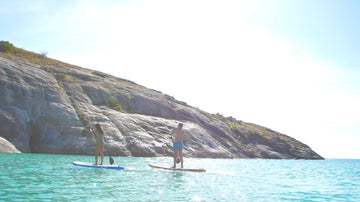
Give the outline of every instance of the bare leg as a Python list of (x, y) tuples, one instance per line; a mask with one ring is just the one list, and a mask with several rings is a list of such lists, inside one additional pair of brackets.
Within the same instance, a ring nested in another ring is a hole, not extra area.
[(99, 150), (101, 157), (101, 161), (100, 165), (103, 165), (104, 156), (103, 153), (104, 146), (101, 146), (99, 147), (100, 151)]
[(177, 155), (177, 151), (174, 151), (173, 162), (174, 160), (173, 168), (176, 168), (176, 163)]
[(96, 144), (95, 149), (95, 164), (93, 165), (97, 165), (98, 159), (98, 147)]
[(179, 151), (179, 155), (181, 162), (181, 168), (183, 168), (183, 160), (182, 151)]

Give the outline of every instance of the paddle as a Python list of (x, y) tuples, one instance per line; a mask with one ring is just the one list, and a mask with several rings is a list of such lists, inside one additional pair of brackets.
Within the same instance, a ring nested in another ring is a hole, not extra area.
[(110, 156), (109, 155), (109, 159), (111, 166), (114, 162), (114, 161), (112, 157)]

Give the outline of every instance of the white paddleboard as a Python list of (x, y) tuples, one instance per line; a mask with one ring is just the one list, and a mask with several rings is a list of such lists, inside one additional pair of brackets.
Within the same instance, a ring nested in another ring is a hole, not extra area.
[(75, 161), (74, 160), (73, 165), (78, 166), (84, 167), (95, 168), (100, 168), (113, 169), (117, 169), (121, 170), (125, 168), (123, 166), (115, 165), (96, 165), (89, 163), (82, 162), (78, 161)]
[(166, 167), (155, 165), (149, 163), (149, 166), (153, 168), (155, 168), (167, 170), (183, 171), (198, 172), (206, 172), (206, 170), (204, 169), (187, 168), (172, 168)]

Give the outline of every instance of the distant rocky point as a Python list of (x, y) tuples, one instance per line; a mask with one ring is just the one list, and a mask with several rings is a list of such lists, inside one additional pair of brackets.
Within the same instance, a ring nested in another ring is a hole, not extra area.
[(22, 153), (17, 149), (16, 148), (16, 147), (5, 139), (1, 137), (0, 138), (0, 153)]
[(1, 41), (0, 46), (0, 134), (1, 152), (19, 151), (27, 153), (72, 154), (81, 154), (92, 155), (94, 151), (94, 137), (88, 130), (96, 123), (102, 124), (105, 131), (105, 155), (145, 157), (172, 156), (172, 140), (171, 131), (176, 128), (179, 122), (184, 123), (185, 138), (184, 151), (184, 157), (221, 158), (255, 158), (278, 159), (324, 159), (306, 145), (288, 136), (264, 127), (216, 114), (211, 114), (195, 108), (164, 94), (129, 81), (96, 71), (83, 68), (48, 58), (43, 54), (37, 54), (20, 49), (7, 42)]

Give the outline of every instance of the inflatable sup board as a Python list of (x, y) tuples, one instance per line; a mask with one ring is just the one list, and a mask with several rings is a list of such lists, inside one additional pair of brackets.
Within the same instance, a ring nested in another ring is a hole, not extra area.
[(123, 166), (115, 165), (96, 165), (89, 163), (82, 162), (78, 161), (75, 161), (74, 160), (73, 165), (78, 166), (84, 167), (95, 168), (100, 168), (113, 169), (117, 169), (121, 170), (125, 168)]
[(167, 170), (183, 171), (198, 172), (206, 172), (206, 170), (204, 169), (197, 169), (181, 168), (172, 168), (166, 167), (155, 165), (149, 163), (149, 165), (150, 167), (155, 168)]

